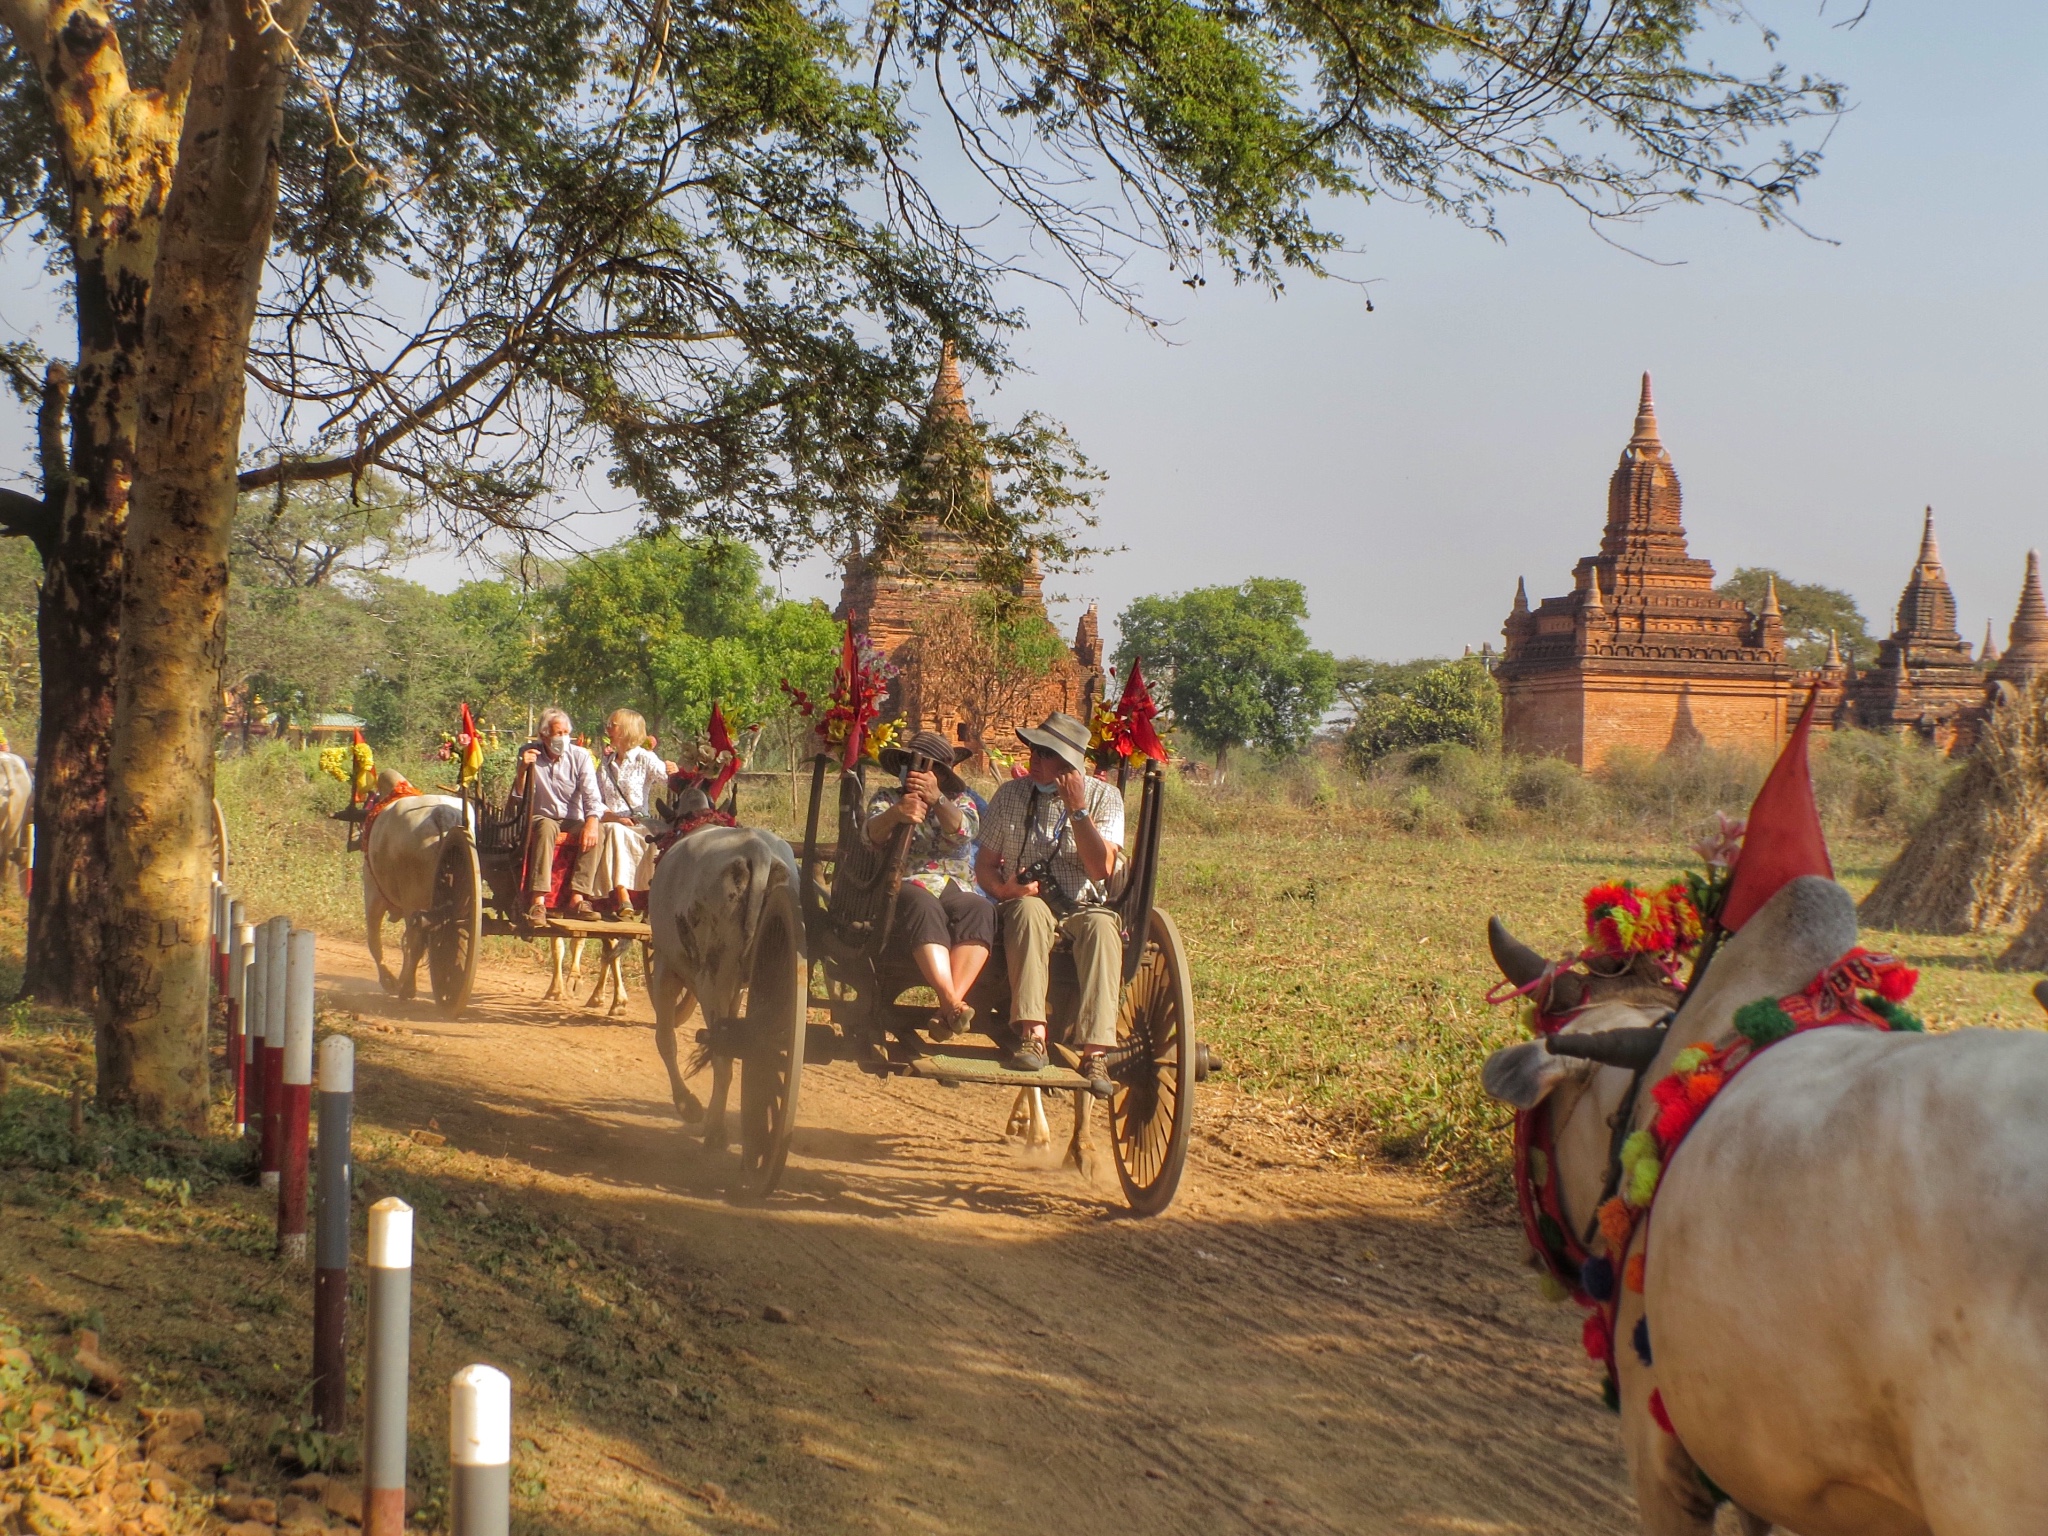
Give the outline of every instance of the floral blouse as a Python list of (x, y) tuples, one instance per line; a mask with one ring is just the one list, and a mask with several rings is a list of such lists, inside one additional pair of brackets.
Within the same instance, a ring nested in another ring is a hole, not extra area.
[[(977, 888), (972, 865), (973, 849), (979, 833), (980, 811), (972, 797), (965, 793), (950, 798), (963, 817), (958, 832), (947, 834), (933, 812), (912, 829), (904, 878), (907, 883), (915, 883), (935, 896), (942, 896), (950, 883), (972, 894)], [(903, 793), (898, 786), (888, 783), (870, 797), (866, 819), (868, 824), (895, 805)]]
[(666, 768), (660, 757), (643, 745), (630, 750), (622, 760), (614, 760), (608, 749), (596, 772), (606, 812), (631, 816), (645, 827), (653, 822), (651, 799), (654, 789), (666, 785)]

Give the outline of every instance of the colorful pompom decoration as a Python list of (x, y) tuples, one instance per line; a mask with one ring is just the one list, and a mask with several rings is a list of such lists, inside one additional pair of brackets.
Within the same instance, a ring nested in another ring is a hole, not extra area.
[(1901, 1032), (1924, 1033), (1925, 1027), (1921, 1019), (1897, 1002), (1881, 995), (1867, 995), (1863, 1000), (1866, 1006), (1883, 1018), (1892, 1031)]
[(1603, 1313), (1593, 1312), (1586, 1317), (1582, 1330), (1582, 1345), (1588, 1357), (1597, 1361), (1606, 1362), (1612, 1351), (1612, 1339), (1607, 1319)]
[(1696, 946), (1703, 932), (1700, 916), (1683, 882), (1674, 882), (1658, 891), (1635, 887), (1619, 881), (1593, 887), (1584, 898), (1587, 933), (1593, 949), (1611, 955), (1677, 955)]
[(1639, 1130), (1631, 1133), (1624, 1142), (1621, 1154), (1622, 1188), (1627, 1203), (1639, 1210), (1651, 1205), (1662, 1169), (1656, 1137), (1651, 1131)]
[(1539, 1276), (1539, 1291), (1545, 1302), (1560, 1303), (1571, 1299), (1571, 1292), (1551, 1273), (1544, 1271)]
[(1628, 1291), (1634, 1294), (1643, 1294), (1645, 1289), (1646, 1255), (1639, 1251), (1630, 1257), (1625, 1268), (1624, 1283)]
[(1614, 1266), (1610, 1259), (1603, 1256), (1594, 1255), (1588, 1257), (1582, 1265), (1580, 1278), (1582, 1290), (1596, 1302), (1606, 1302), (1612, 1298), (1615, 1278)]
[(1624, 1201), (1618, 1196), (1604, 1203), (1598, 1214), (1600, 1232), (1608, 1247), (1610, 1256), (1619, 1257), (1625, 1250), (1633, 1230), (1633, 1219)]
[(1757, 1047), (1767, 1046), (1791, 1035), (1796, 1027), (1793, 1018), (1774, 999), (1760, 999), (1743, 1006), (1734, 1013), (1733, 1022), (1737, 1032)]

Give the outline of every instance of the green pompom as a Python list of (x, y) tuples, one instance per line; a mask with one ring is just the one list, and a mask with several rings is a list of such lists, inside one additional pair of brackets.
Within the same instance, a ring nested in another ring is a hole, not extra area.
[(1655, 1137), (1647, 1130), (1639, 1130), (1630, 1134), (1623, 1144), (1621, 1162), (1624, 1178), (1624, 1196), (1628, 1204), (1640, 1209), (1648, 1206), (1653, 1198), (1662, 1171)]
[(1888, 1000), (1876, 994), (1867, 994), (1862, 998), (1865, 1005), (1885, 1020), (1894, 1032), (1925, 1033), (1924, 1022), (1902, 1005)]
[(1757, 1046), (1766, 1046), (1784, 1038), (1794, 1032), (1794, 1022), (1774, 999), (1759, 999), (1740, 1008), (1734, 1013), (1733, 1022), (1738, 1032)]
[(1539, 1289), (1544, 1300), (1554, 1303), (1560, 1303), (1570, 1299), (1571, 1292), (1552, 1274), (1546, 1271), (1539, 1276)]
[(1654, 1197), (1661, 1174), (1661, 1165), (1653, 1158), (1637, 1165), (1630, 1177), (1627, 1190), (1628, 1203), (1638, 1208), (1648, 1207)]

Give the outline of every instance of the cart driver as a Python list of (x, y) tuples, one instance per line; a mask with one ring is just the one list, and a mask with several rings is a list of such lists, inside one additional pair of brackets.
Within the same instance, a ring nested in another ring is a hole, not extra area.
[(1018, 1038), (1004, 1062), (1017, 1071), (1037, 1071), (1047, 1066), (1049, 960), (1055, 938), (1064, 935), (1071, 944), (1079, 986), (1078, 1006), (1070, 1042), (1080, 1053), (1080, 1069), (1099, 1093), (1109, 1086), (1104, 1055), (1114, 1044), (1121, 989), (1122, 941), (1118, 913), (1104, 905), (1122, 849), (1124, 814), (1122, 795), (1113, 785), (1084, 773), (1087, 727), (1073, 715), (1055, 711), (1038, 726), (1017, 731), (1031, 755), (1029, 777), (1009, 780), (997, 789), (982, 820), (975, 872), (983, 888), (999, 902), (999, 919), (1011, 988), (1010, 1023)]
[(552, 707), (542, 712), (537, 739), (521, 749), (514, 795), (524, 786), (530, 797), (530, 818), (526, 857), (528, 897), (527, 923), (537, 925), (546, 922), (554, 851), (562, 830), (575, 829), (580, 839), (566, 916), (590, 921), (598, 916), (589, 899), (595, 892), (604, 807), (594, 763), (588, 750), (572, 742), (572, 721), (562, 709)]

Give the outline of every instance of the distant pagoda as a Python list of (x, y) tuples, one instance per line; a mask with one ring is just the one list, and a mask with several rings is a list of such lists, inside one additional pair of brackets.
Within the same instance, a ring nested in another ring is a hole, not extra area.
[(2021, 689), (2048, 670), (2048, 601), (2044, 601), (2038, 551), (2029, 550), (2027, 557), (2019, 603), (2009, 631), (2008, 645), (1991, 672), (1994, 698), (2000, 682)]
[(1619, 747), (1655, 753), (1704, 745), (1775, 751), (1783, 739), (1792, 680), (1774, 582), (1757, 613), (1714, 591), (1714, 567), (1688, 553), (1678, 477), (1658, 432), (1650, 375), (1644, 374), (1634, 431), (1610, 482), (1606, 525), (1599, 553), (1576, 562), (1573, 592), (1531, 606), (1521, 582), (1504, 628), (1506, 647), (1495, 674), (1503, 691), (1503, 745), (1510, 752), (1561, 757), (1584, 768), (1597, 768)]
[(1926, 510), (1919, 553), (1897, 607), (1893, 634), (1880, 643), (1875, 664), (1849, 683), (1847, 705), (1853, 723), (1872, 730), (1915, 733), (1948, 752), (1968, 730), (1968, 719), (1984, 699), (1984, 676), (1957, 626), (1957, 606), (1942, 566), (1930, 509)]
[[(975, 509), (959, 505), (962, 500), (992, 497), (993, 489), (950, 340), (943, 345), (933, 391), (890, 519), (873, 549), (852, 551), (846, 563), (836, 617), (849, 622), (900, 669), (885, 712), (977, 747), (981, 744), (960, 699), (937, 697), (916, 661), (915, 626), (943, 605), (965, 601), (982, 592), (1005, 592), (1024, 612), (1046, 613), (1040, 569), (1035, 558), (1012, 580), (989, 580), (979, 547), (957, 527), (972, 523)], [(1079, 622), (1073, 644), (1059, 655), (1030, 698), (1027, 720), (981, 722), (979, 734), (1010, 751), (1009, 730), (1058, 709), (1085, 717), (1101, 692), (1103, 661), (1096, 610), (1092, 603)]]

